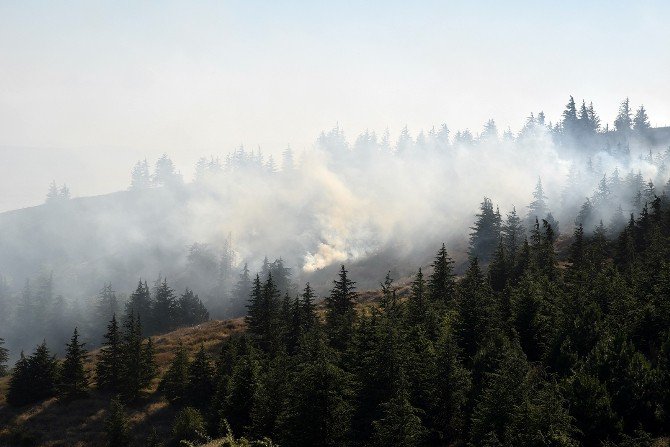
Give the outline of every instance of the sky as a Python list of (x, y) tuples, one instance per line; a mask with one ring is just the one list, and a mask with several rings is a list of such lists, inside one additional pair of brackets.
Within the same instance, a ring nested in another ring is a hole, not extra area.
[(529, 113), (544, 110), (549, 120), (557, 120), (569, 96), (593, 102), (603, 121), (612, 123), (620, 100), (629, 96), (634, 107), (644, 104), (654, 125), (670, 125), (670, 1), (393, 1), (378, 2), (236, 1), (163, 2), (120, 1), (0, 1), (0, 211), (40, 204), (50, 182), (67, 183), (75, 196), (99, 194), (127, 188), (130, 168), (139, 159), (153, 160), (167, 152), (188, 180), (198, 157), (226, 153), (241, 144), (277, 154), (289, 144), (295, 151), (309, 150), (320, 131), (341, 125), (350, 140), (367, 128), (382, 133), (387, 126), (395, 137), (405, 124), (413, 134), (445, 122), (452, 130), (469, 128), (476, 134), (490, 117), (495, 119), (500, 129), (518, 130)]

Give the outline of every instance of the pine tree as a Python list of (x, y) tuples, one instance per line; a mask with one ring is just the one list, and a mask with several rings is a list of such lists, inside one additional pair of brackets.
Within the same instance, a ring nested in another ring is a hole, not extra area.
[(130, 190), (134, 191), (148, 189), (151, 185), (151, 176), (149, 170), (148, 164), (146, 159), (136, 163), (131, 172), (131, 179)]
[(5, 342), (3, 338), (0, 338), (0, 377), (6, 376), (7, 372), (7, 362), (9, 358), (9, 351), (3, 346)]
[(584, 234), (583, 227), (580, 223), (575, 229), (573, 236), (573, 241), (571, 247), (569, 260), (571, 264), (569, 268), (571, 272), (579, 272), (584, 268), (586, 260)]
[(152, 303), (149, 289), (146, 282), (140, 279), (136, 290), (130, 295), (129, 300), (126, 304), (126, 315), (130, 315), (131, 313), (142, 318), (149, 323), (149, 329), (152, 329), (151, 318), (152, 320)]
[(453, 270), (453, 261), (448, 255), (444, 242), (432, 264), (433, 271), (428, 280), (428, 289), (431, 300), (442, 304), (452, 308), (455, 298), (455, 284)]
[(349, 438), (353, 411), (351, 400), (353, 396), (351, 375), (336, 365), (332, 359), (332, 352), (319, 336), (305, 340), (301, 347), (297, 365), (291, 380), (287, 401), (282, 410), (278, 423), (280, 430), (279, 440), (281, 445), (294, 446), (337, 446), (346, 444)]
[(188, 374), (186, 390), (186, 395), (193, 406), (204, 410), (208, 408), (215, 390), (214, 379), (214, 371), (208, 355), (207, 355), (202, 344), (194, 359), (188, 367)]
[(209, 321), (209, 313), (204, 305), (197, 295), (187, 288), (183, 294), (178, 299), (175, 304), (175, 322), (180, 325), (194, 325)]
[(89, 382), (88, 374), (85, 369), (84, 364), (87, 354), (86, 350), (84, 349), (85, 343), (80, 343), (78, 331), (76, 327), (70, 341), (66, 348), (66, 356), (61, 368), (59, 390), (60, 394), (69, 399), (81, 397), (87, 395)]
[(179, 346), (173, 359), (168, 369), (161, 380), (158, 390), (163, 393), (170, 402), (185, 405), (187, 398), (187, 389), (189, 377), (189, 363), (187, 354), (185, 348), (180, 342)]
[(477, 219), (473, 227), (471, 227), (470, 242), (470, 256), (476, 256), (486, 263), (490, 260), (495, 250), (500, 237), (501, 225), (501, 220), (499, 212), (494, 211), (492, 201), (485, 197), (480, 206), (480, 213), (476, 215)]
[(140, 391), (148, 386), (145, 368), (147, 364), (144, 354), (141, 323), (139, 319), (131, 312), (124, 324), (124, 333), (121, 347), (122, 357), (122, 373), (121, 390), (123, 395), (126, 400), (131, 401), (135, 400), (139, 395)]
[(123, 360), (122, 338), (115, 315), (113, 315), (107, 328), (107, 332), (104, 336), (104, 340), (97, 359), (96, 370), (96, 384), (99, 389), (114, 392), (120, 391), (121, 379)]
[(162, 281), (157, 283), (151, 314), (153, 322), (154, 330), (158, 332), (163, 332), (171, 330), (176, 327), (177, 319), (176, 313), (177, 305), (174, 290), (168, 285), (166, 277)]
[(579, 226), (586, 227), (592, 226), (593, 222), (593, 214), (594, 212), (592, 204), (589, 198), (587, 198), (580, 210), (575, 220), (575, 225)]
[(569, 101), (562, 115), (562, 127), (563, 131), (567, 136), (572, 137), (576, 137), (579, 126), (579, 121), (577, 115), (577, 110), (574, 98), (570, 95)]
[(542, 185), (541, 178), (538, 178), (538, 182), (532, 195), (533, 199), (528, 207), (529, 210), (528, 215), (529, 222), (546, 217), (548, 210), (546, 202), (547, 197), (544, 194), (544, 190)]
[(249, 273), (248, 265), (245, 263), (242, 271), (239, 276), (239, 278), (234, 288), (233, 295), (233, 301), (232, 306), (235, 312), (236, 312), (243, 308), (245, 304), (249, 299), (253, 288), (253, 283)]
[(471, 378), (470, 373), (463, 365), (460, 359), (460, 354), (457, 344), (454, 339), (451, 328), (443, 328), (440, 338), (436, 346), (437, 354), (437, 370), (435, 381), (434, 405), (429, 414), (432, 419), (441, 439), (449, 443), (462, 439), (466, 425), (466, 406), (471, 385)]
[(125, 447), (130, 445), (130, 430), (128, 424), (128, 418), (121, 402), (115, 397), (110, 404), (109, 413), (105, 423), (105, 427), (107, 440), (107, 445), (110, 447)]
[(410, 396), (406, 386), (404, 376), (400, 372), (400, 377), (397, 379), (391, 399), (382, 404), (383, 415), (382, 418), (373, 422), (373, 434), (372, 445), (383, 447), (391, 445), (401, 447), (412, 447), (422, 444), (426, 433), (417, 409), (410, 403)]
[(427, 317), (429, 309), (429, 301), (427, 288), (421, 268), (420, 267), (411, 286), (411, 293), (407, 307), (409, 321), (416, 325), (424, 323)]
[(513, 207), (512, 211), (508, 213), (505, 223), (502, 224), (501, 231), (505, 250), (508, 256), (513, 260), (517, 253), (522, 243), (522, 241), (526, 232), (522, 223), (521, 219), (516, 212), (515, 207)]
[(13, 406), (20, 406), (31, 402), (31, 384), (28, 360), (22, 351), (19, 359), (14, 366), (11, 377), (10, 376), (9, 386), (6, 397), (9, 404)]
[(235, 432), (243, 432), (251, 425), (251, 414), (254, 402), (254, 396), (259, 385), (260, 367), (256, 352), (252, 349), (246, 355), (238, 357), (233, 367), (226, 391), (225, 414), (230, 425)]
[(155, 355), (153, 342), (151, 338), (147, 338), (146, 343), (143, 344), (141, 358), (141, 370), (140, 383), (142, 388), (147, 388), (157, 376), (158, 372), (157, 366), (155, 360)]
[(641, 105), (636, 112), (632, 122), (633, 128), (637, 133), (642, 134), (648, 131), (651, 127), (644, 105)]
[(339, 274), (339, 278), (333, 281), (334, 286), (330, 294), (325, 300), (326, 306), (326, 326), (332, 346), (338, 349), (344, 349), (348, 344), (351, 339), (355, 316), (354, 305), (354, 301), (356, 297), (355, 286), (355, 282), (351, 281), (347, 276), (348, 272), (342, 264)]
[(631, 111), (628, 97), (620, 105), (618, 114), (615, 120), (614, 119), (614, 124), (616, 131), (626, 133), (630, 132), (632, 126)]
[(488, 269), (488, 277), (491, 288), (494, 292), (502, 292), (506, 285), (508, 273), (507, 258), (503, 242), (501, 238)]
[(245, 320), (249, 333), (256, 336), (261, 336), (262, 334), (263, 317), (262, 302), (263, 297), (262, 292), (263, 290), (259, 274), (257, 274), (254, 280), (252, 289), (249, 297), (249, 301), (247, 305), (247, 315), (245, 316)]
[(497, 317), (491, 295), (491, 291), (479, 266), (477, 258), (472, 258), (468, 269), (463, 279), (459, 284), (458, 317), (455, 325), (457, 338), (460, 346), (466, 359), (472, 358), (479, 349), (492, 334), (497, 326)]
[(55, 395), (57, 390), (58, 376), (58, 364), (54, 354), (52, 355), (47, 346), (45, 341), (36, 348), (34, 353), (28, 359), (32, 392), (31, 392), (35, 400), (41, 400)]
[(316, 313), (316, 306), (314, 302), (315, 298), (315, 295), (309, 283), (307, 283), (301, 297), (301, 317), (300, 319), (304, 332), (307, 332), (315, 327), (318, 323), (318, 317)]
[(111, 283), (105, 283), (102, 289), (98, 295), (97, 315), (101, 323), (102, 322), (107, 322), (112, 316), (119, 312), (119, 304), (115, 293), (112, 287)]

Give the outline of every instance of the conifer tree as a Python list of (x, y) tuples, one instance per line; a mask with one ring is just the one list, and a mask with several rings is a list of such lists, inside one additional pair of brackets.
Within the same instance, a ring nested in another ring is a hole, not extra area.
[(506, 221), (502, 224), (501, 231), (505, 250), (510, 259), (513, 260), (517, 253), (522, 243), (522, 241), (526, 232), (522, 223), (521, 219), (516, 212), (515, 207), (513, 207), (512, 211), (507, 214)]
[(614, 124), (616, 131), (626, 133), (630, 131), (632, 127), (631, 111), (628, 97), (620, 105), (618, 114), (615, 120), (614, 119)]
[(107, 322), (111, 316), (119, 312), (119, 304), (115, 293), (112, 287), (111, 283), (105, 283), (102, 290), (100, 291), (98, 300), (97, 313), (100, 322)]
[(325, 300), (326, 306), (326, 326), (332, 346), (338, 349), (344, 349), (348, 344), (351, 339), (355, 316), (354, 305), (354, 301), (356, 297), (355, 286), (355, 282), (351, 281), (347, 276), (348, 272), (342, 264), (338, 279), (333, 281), (334, 286), (330, 294)]
[(168, 331), (173, 329), (176, 326), (177, 320), (176, 312), (177, 306), (174, 290), (168, 285), (166, 277), (161, 282), (158, 282), (156, 286), (151, 315), (152, 317), (153, 329), (158, 332)]
[(7, 372), (7, 362), (9, 357), (9, 353), (7, 349), (3, 346), (5, 342), (3, 338), (0, 338), (0, 377), (6, 376)]
[(573, 236), (573, 241), (571, 245), (569, 261), (572, 263), (569, 268), (571, 272), (579, 272), (584, 268), (586, 260), (584, 234), (583, 227), (580, 223), (575, 229)]
[(250, 276), (247, 263), (245, 262), (243, 269), (235, 286), (233, 292), (233, 303), (232, 305), (235, 311), (242, 309), (249, 299), (252, 291), (253, 282)]
[(180, 342), (179, 346), (173, 359), (168, 369), (161, 380), (158, 390), (163, 393), (170, 402), (183, 405), (186, 401), (187, 395), (186, 393), (189, 379), (189, 363), (187, 354), (185, 348)]
[(129, 300), (126, 304), (126, 315), (130, 315), (132, 313), (137, 316), (139, 316), (149, 323), (149, 328), (151, 331), (152, 304), (150, 292), (146, 282), (140, 279), (136, 290), (130, 295)]
[(263, 299), (262, 292), (263, 290), (259, 274), (257, 274), (254, 280), (252, 289), (249, 298), (249, 302), (247, 305), (247, 314), (245, 317), (245, 322), (250, 333), (256, 336), (262, 336), (262, 330), (263, 319), (262, 300)]
[(188, 367), (188, 376), (186, 390), (186, 395), (193, 406), (204, 410), (208, 408), (214, 393), (215, 388), (214, 381), (214, 371), (208, 355), (205, 351), (204, 346), (201, 344), (200, 348), (193, 360)]
[(448, 255), (444, 242), (432, 264), (433, 271), (428, 280), (428, 290), (432, 301), (444, 304), (448, 307), (452, 307), (455, 299), (455, 284), (453, 272), (453, 261)]
[(428, 292), (422, 271), (420, 267), (411, 286), (411, 294), (408, 303), (408, 316), (410, 321), (415, 325), (424, 323), (426, 319), (429, 308)]
[(320, 336), (304, 339), (289, 390), (287, 401), (278, 422), (281, 434), (279, 438), (281, 445), (296, 446), (309, 445), (336, 446), (345, 444), (349, 438), (353, 408), (351, 403), (352, 395), (352, 379), (349, 373), (336, 365), (332, 359), (332, 352)]
[(501, 218), (499, 212), (494, 210), (491, 200), (485, 197), (480, 206), (480, 213), (476, 215), (477, 218), (473, 227), (471, 227), (470, 242), (470, 255), (478, 257), (484, 262), (488, 262), (491, 258), (495, 250), (500, 237), (501, 225)]
[(109, 411), (105, 424), (107, 443), (108, 447), (126, 447), (130, 445), (130, 430), (128, 424), (128, 418), (122, 403), (117, 398), (113, 398), (110, 404)]
[(318, 317), (316, 313), (316, 306), (314, 302), (316, 297), (308, 281), (301, 296), (302, 300), (301, 305), (301, 318), (300, 320), (305, 333), (315, 327), (318, 323)]
[(18, 406), (40, 401), (55, 396), (57, 392), (59, 370), (57, 360), (50, 352), (44, 340), (27, 359), (21, 352), (21, 357), (14, 368), (12, 376), (10, 380), (10, 386), (7, 395), (7, 402), (14, 406)]
[(243, 432), (251, 425), (251, 415), (254, 402), (254, 397), (259, 386), (260, 374), (260, 364), (255, 352), (252, 348), (246, 355), (240, 356), (234, 364), (226, 392), (225, 413), (228, 421), (235, 432)]
[(456, 334), (461, 348), (466, 359), (472, 358), (493, 332), (497, 325), (496, 317), (497, 317), (491, 295), (491, 291), (479, 266), (477, 257), (471, 259), (470, 265), (463, 280), (459, 284), (458, 316), (456, 323)]
[(107, 328), (107, 332), (104, 336), (104, 340), (97, 359), (96, 370), (96, 384), (98, 389), (114, 392), (120, 391), (122, 368), (124, 358), (123, 357), (122, 338), (115, 315), (113, 315)]
[(143, 388), (145, 388), (149, 386), (158, 373), (157, 364), (156, 366), (154, 347), (153, 342), (151, 338), (147, 338), (146, 343), (143, 344), (142, 350), (141, 363), (142, 367), (141, 368), (142, 373), (140, 378), (140, 382)]
[(505, 252), (505, 248), (501, 238), (488, 269), (488, 277), (491, 288), (494, 292), (502, 292), (506, 284), (508, 275), (507, 256)]
[(13, 368), (6, 397), (8, 403), (13, 406), (19, 406), (27, 404), (32, 400), (30, 395), (31, 391), (31, 381), (28, 360), (22, 351), (19, 359)]
[(61, 368), (59, 390), (60, 394), (69, 399), (81, 397), (87, 394), (88, 390), (89, 380), (84, 364), (87, 354), (84, 348), (85, 343), (79, 343), (79, 334), (76, 327), (70, 341), (66, 348), (66, 356)]
[(636, 112), (632, 122), (633, 128), (637, 133), (642, 134), (648, 131), (651, 127), (644, 105), (641, 105)]
[(150, 380), (146, 374), (147, 360), (144, 356), (146, 352), (143, 346), (141, 321), (131, 312), (124, 324), (124, 333), (121, 348), (122, 356), (122, 375), (121, 390), (125, 398), (130, 401), (135, 400), (139, 395), (140, 391), (149, 385), (148, 380)]
[(562, 123), (563, 132), (569, 137), (575, 137), (577, 133), (579, 124), (576, 105), (573, 96), (570, 96), (569, 101), (562, 115)]
[(183, 294), (177, 299), (175, 306), (175, 322), (180, 325), (194, 325), (209, 321), (209, 313), (204, 305), (197, 295), (193, 293), (193, 291), (187, 288)]
[(533, 199), (528, 207), (528, 216), (529, 222), (533, 222), (537, 219), (545, 218), (548, 211), (548, 207), (546, 203), (547, 198), (544, 194), (544, 190), (542, 184), (541, 178), (538, 178), (538, 182), (532, 195)]
[(440, 338), (436, 346), (437, 354), (437, 373), (435, 377), (435, 399), (430, 415), (434, 425), (439, 434), (440, 439), (449, 443), (462, 438), (466, 427), (466, 406), (471, 385), (471, 378), (470, 373), (462, 364), (458, 347), (454, 339), (451, 328), (443, 328)]
[(373, 434), (372, 445), (383, 447), (391, 445), (401, 447), (413, 447), (417, 445), (421, 445), (424, 440), (426, 430), (418, 414), (418, 410), (412, 405), (402, 371), (396, 382), (392, 396), (388, 401), (382, 404), (383, 417), (373, 422)]

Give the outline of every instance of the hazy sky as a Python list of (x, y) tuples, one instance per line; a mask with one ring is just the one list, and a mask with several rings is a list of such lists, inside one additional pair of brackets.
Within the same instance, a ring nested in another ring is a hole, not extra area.
[(122, 1), (4, 1), (0, 1), (0, 210), (40, 203), (52, 178), (69, 184), (75, 195), (88, 195), (127, 187), (132, 162), (145, 156), (152, 160), (163, 151), (171, 155), (188, 178), (198, 156), (227, 152), (243, 142), (247, 147), (261, 146), (265, 152), (278, 152), (288, 144), (297, 150), (310, 147), (319, 131), (340, 124), (351, 140), (366, 127), (381, 132), (388, 126), (394, 135), (406, 124), (414, 135), (421, 129), (445, 122), (453, 129), (469, 128), (477, 133), (488, 118), (495, 118), (500, 128), (518, 129), (529, 112), (544, 109), (550, 120), (556, 120), (569, 95), (593, 101), (604, 122), (612, 122), (619, 100), (628, 95), (635, 107), (644, 102), (654, 125), (670, 125), (670, 1), (423, 1), (345, 2), (270, 1), (152, 2)]

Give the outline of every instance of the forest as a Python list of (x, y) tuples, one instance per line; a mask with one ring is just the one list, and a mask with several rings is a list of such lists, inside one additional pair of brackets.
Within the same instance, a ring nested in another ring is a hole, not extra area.
[[(38, 445), (40, 434), (22, 430), (12, 418), (24, 408), (54, 400), (65, 406), (97, 396), (105, 401), (103, 437), (110, 446), (146, 445), (417, 446), (652, 446), (667, 441), (670, 431), (670, 151), (661, 137), (664, 129), (652, 129), (643, 106), (633, 113), (626, 98), (612, 128), (602, 127), (592, 105), (577, 106), (571, 97), (557, 125), (545, 122), (544, 114), (531, 115), (518, 135), (499, 134), (492, 120), (477, 138), (463, 130), (450, 139), (447, 127), (411, 138), (404, 129), (393, 151), (379, 151), (389, 140), (361, 135), (354, 150), (341, 150), (345, 142), (339, 129), (320, 135), (319, 145), (336, 154), (329, 162), (346, 174), (352, 159), (395, 157), (407, 164), (443, 150), (445, 159), (499, 148), (503, 155), (549, 141), (569, 167), (553, 203), (547, 196), (546, 177), (532, 172), (535, 183), (528, 205), (502, 212), (493, 200), (499, 191), (493, 188), (470, 215), (470, 231), (450, 228), (444, 243), (432, 245), (430, 259), (405, 276), (388, 271), (371, 299), (349, 265), (329, 259), (330, 285), (323, 291), (312, 286), (308, 273), (295, 274), (282, 258), (233, 262), (231, 254), (182, 279), (194, 282), (179, 295), (161, 275), (151, 288), (142, 278), (126, 299), (119, 299), (108, 281), (94, 299), (95, 313), (56, 313), (69, 307), (53, 293), (52, 276), (43, 276), (36, 287), (28, 280), (22, 292), (0, 303), (15, 310), (15, 327), (32, 333), (38, 347), (18, 353), (10, 368), (8, 350), (0, 347), (0, 373), (5, 374), (6, 407), (0, 406), (1, 441), (13, 445)], [(195, 350), (181, 345), (159, 356), (155, 348), (166, 333), (209, 321), (211, 299), (203, 300), (192, 290), (213, 291), (228, 303), (216, 318), (243, 316), (242, 329), (207, 347), (205, 338)], [(223, 163), (201, 160), (194, 185), (233, 171), (238, 164), (261, 178), (300, 172), (286, 161), (281, 172), (259, 155), (238, 150)], [(159, 398), (175, 413), (172, 422), (138, 438), (130, 414), (151, 398)], [(133, 168), (131, 190), (184, 187), (153, 184), (145, 161)], [(72, 201), (66, 187), (51, 186), (46, 207)], [(202, 261), (203, 245), (191, 245), (191, 267)], [(157, 177), (182, 182), (172, 167)], [(197, 278), (209, 268), (208, 287), (201, 287)], [(445, 184), (431, 184), (434, 194), (442, 194)], [(222, 265), (226, 265), (225, 284), (219, 282)]]

